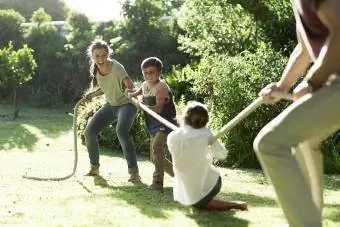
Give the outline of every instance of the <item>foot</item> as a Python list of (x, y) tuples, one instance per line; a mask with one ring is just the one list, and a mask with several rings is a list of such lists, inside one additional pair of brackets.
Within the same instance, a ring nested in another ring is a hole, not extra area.
[(159, 183), (153, 183), (149, 186), (149, 190), (160, 191), (164, 190), (163, 189), (163, 184)]
[(246, 211), (248, 210), (247, 205), (247, 203), (243, 201), (231, 201), (236, 204), (236, 205), (235, 209), (242, 210), (242, 211)]
[(134, 183), (139, 183), (141, 180), (141, 176), (140, 178), (139, 172), (134, 172), (130, 174), (130, 177), (128, 181)]
[(95, 167), (91, 167), (90, 171), (84, 176), (99, 176), (99, 168)]

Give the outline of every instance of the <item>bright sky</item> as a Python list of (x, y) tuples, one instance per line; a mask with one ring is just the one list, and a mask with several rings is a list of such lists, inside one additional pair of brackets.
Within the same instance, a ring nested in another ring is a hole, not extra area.
[(119, 0), (64, 0), (70, 9), (74, 10), (79, 11), (87, 15), (88, 18), (93, 21), (106, 21), (120, 18), (120, 10), (121, 10)]

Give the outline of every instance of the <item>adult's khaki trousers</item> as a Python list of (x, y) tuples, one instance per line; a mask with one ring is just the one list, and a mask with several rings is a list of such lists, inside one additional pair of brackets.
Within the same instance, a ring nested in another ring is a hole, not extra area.
[(329, 85), (325, 86), (314, 93), (306, 95), (301, 98), (292, 104), (279, 115), (264, 127), (257, 136), (254, 142), (254, 149), (265, 172), (273, 185), (282, 208), (290, 226), (293, 227), (315, 227), (322, 226), (323, 180), (323, 156), (319, 149), (319, 143), (340, 128), (340, 81), (338, 80)]

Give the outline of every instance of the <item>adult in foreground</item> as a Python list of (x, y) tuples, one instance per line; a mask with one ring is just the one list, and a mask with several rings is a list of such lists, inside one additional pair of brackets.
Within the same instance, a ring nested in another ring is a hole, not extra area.
[(274, 92), (288, 92), (299, 77), (305, 72), (307, 73), (301, 83), (292, 91), (296, 101), (288, 107), (278, 116), (265, 126), (259, 133), (254, 142), (254, 148), (264, 170), (275, 188), (279, 201), (290, 226), (298, 227), (303, 226), (322, 226), (322, 205), (323, 172), (322, 155), (318, 147), (319, 143), (340, 128), (340, 83), (339, 79), (340, 65), (338, 61), (340, 54), (340, 0), (293, 0), (292, 4), (296, 22), (298, 43), (291, 55), (280, 81), (275, 84), (270, 84), (259, 93), (265, 103), (270, 104), (276, 103), (279, 99), (273, 96)]

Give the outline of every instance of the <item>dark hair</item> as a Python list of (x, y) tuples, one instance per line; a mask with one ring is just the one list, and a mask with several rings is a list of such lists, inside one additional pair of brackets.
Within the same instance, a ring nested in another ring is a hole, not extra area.
[(196, 129), (202, 128), (205, 127), (209, 120), (209, 115), (206, 106), (199, 102), (195, 101), (189, 101), (187, 105), (184, 114), (184, 124), (188, 125)]
[(145, 59), (144, 59), (142, 63), (141, 64), (141, 69), (143, 69), (149, 67), (156, 67), (159, 72), (162, 72), (163, 67), (163, 63), (162, 62), (159, 58), (155, 57), (150, 57)]
[(94, 50), (94, 49), (103, 48), (105, 49), (109, 56), (112, 55), (113, 51), (112, 50), (106, 42), (102, 40), (96, 40), (92, 42), (87, 49), (87, 55), (90, 60), (89, 61), (90, 64), (93, 65), (93, 71), (90, 71), (90, 73), (92, 80), (92, 86), (97, 88), (98, 84), (95, 74), (96, 75), (98, 71), (98, 67), (93, 61), (92, 55)]

